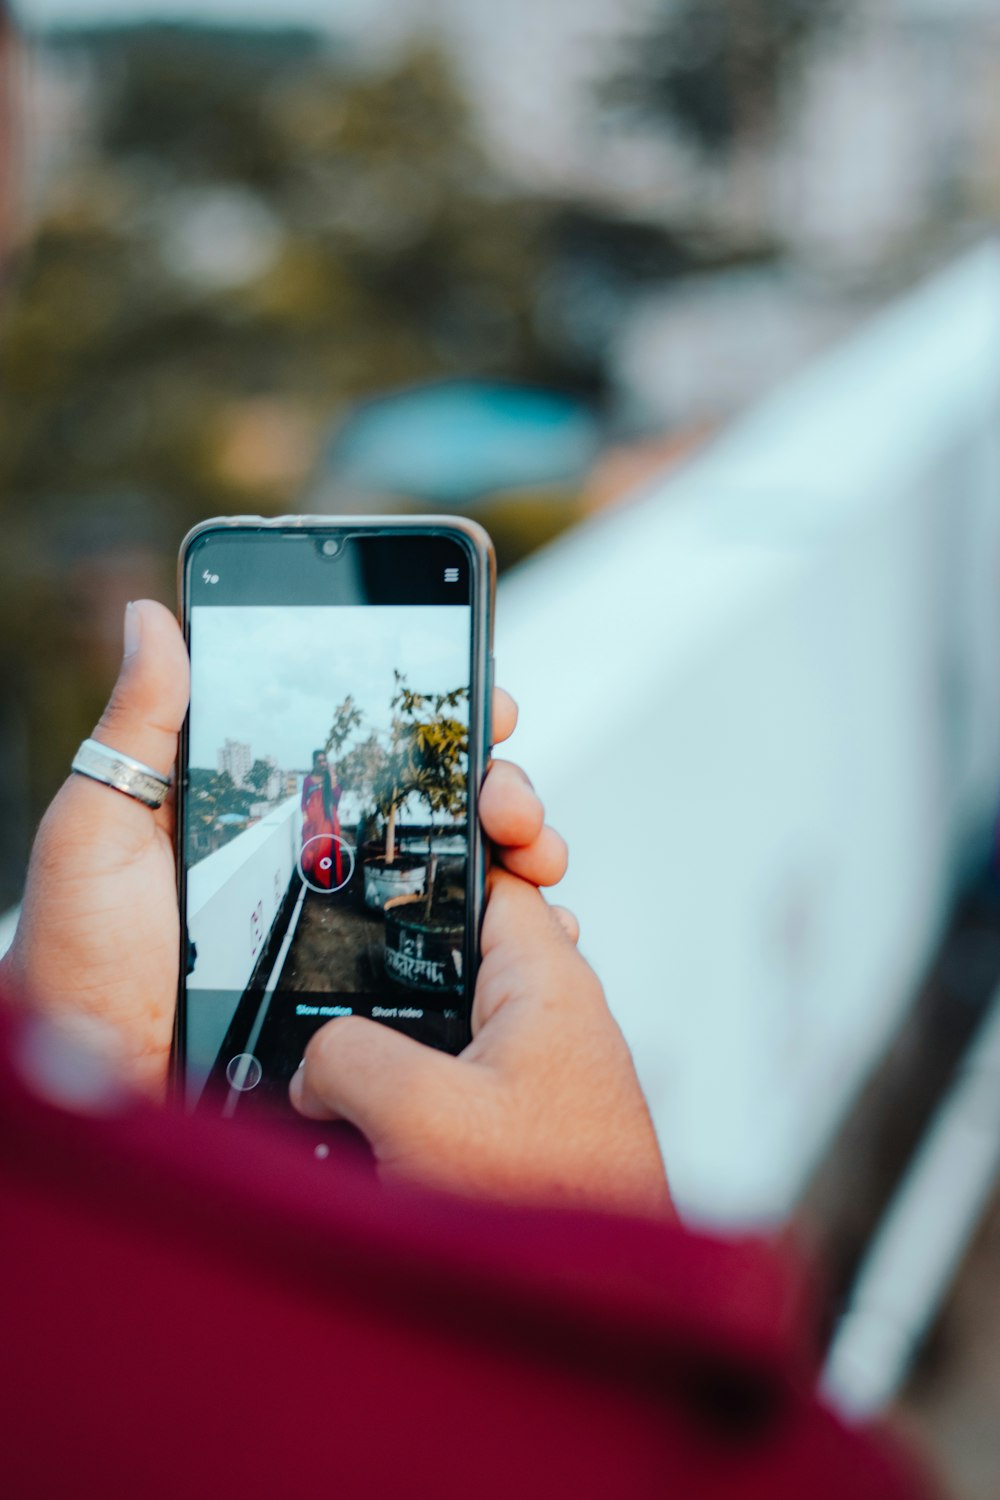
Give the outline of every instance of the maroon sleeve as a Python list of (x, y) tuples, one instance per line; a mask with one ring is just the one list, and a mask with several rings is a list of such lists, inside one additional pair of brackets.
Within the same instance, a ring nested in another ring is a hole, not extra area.
[(14, 1032), (0, 1052), (0, 1259), (2, 1270), (4, 1492), (25, 1500), (68, 1494), (96, 1500), (302, 1495), (358, 1500), (404, 1495), (460, 1500), (520, 1497), (694, 1497), (698, 1500), (913, 1500), (931, 1493), (891, 1446), (844, 1427), (819, 1404), (801, 1277), (766, 1245), (713, 1241), (672, 1228), (595, 1216), (506, 1211), (377, 1187), (368, 1173), (336, 1152), (319, 1162), (307, 1131), (187, 1119), (137, 1106), (64, 1067), (59, 1044), (33, 1023)]

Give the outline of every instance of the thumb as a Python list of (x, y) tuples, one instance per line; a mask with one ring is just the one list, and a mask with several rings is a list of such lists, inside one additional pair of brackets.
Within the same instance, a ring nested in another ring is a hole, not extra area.
[(176, 760), (178, 735), (189, 702), (189, 663), (184, 639), (176, 619), (164, 606), (150, 599), (128, 604), (124, 624), (124, 654), (119, 676), (107, 707), (93, 734), (95, 739), (146, 764), (166, 775)]
[(378, 1158), (391, 1155), (410, 1144), (415, 1128), (423, 1135), (435, 1128), (437, 1117), (446, 1111), (457, 1082), (458, 1061), (382, 1024), (358, 1015), (327, 1022), (310, 1040), (301, 1066), (292, 1079), (289, 1092), (292, 1105), (307, 1118), (322, 1120), (343, 1119), (354, 1125), (368, 1140)]

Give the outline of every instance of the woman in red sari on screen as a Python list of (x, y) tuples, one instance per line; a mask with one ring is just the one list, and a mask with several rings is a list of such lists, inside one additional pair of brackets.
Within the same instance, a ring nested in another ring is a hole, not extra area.
[(313, 770), (304, 778), (301, 803), (303, 812), (301, 870), (307, 881), (317, 887), (336, 890), (343, 882), (342, 851), (338, 810), (342, 789), (330, 769), (325, 751), (317, 750), (313, 752)]

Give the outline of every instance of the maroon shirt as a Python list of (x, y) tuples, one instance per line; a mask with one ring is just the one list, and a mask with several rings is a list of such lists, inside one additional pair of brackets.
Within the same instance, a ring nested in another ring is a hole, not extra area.
[(370, 1500), (406, 1495), (462, 1500), (542, 1496), (782, 1500), (915, 1500), (931, 1491), (887, 1440), (847, 1429), (819, 1405), (802, 1278), (773, 1250), (759, 1243), (718, 1242), (672, 1227), (592, 1215), (505, 1210), (379, 1186), (348, 1155), (315, 1161), (294, 1129), (188, 1119), (94, 1091), (85, 1114), (51, 1104), (61, 1093), (59, 1057), (36, 1022), (10, 1029), (0, 1052), (1, 1489), (14, 1500), (282, 1496)]

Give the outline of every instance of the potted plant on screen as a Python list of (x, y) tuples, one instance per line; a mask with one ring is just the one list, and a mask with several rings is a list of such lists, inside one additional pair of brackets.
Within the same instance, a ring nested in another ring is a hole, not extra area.
[[(355, 838), (363, 865), (363, 901), (368, 908), (381, 912), (388, 900), (401, 895), (416, 894), (424, 891), (425, 869), (423, 859), (402, 854), (398, 848), (397, 825), (400, 811), (413, 790), (414, 770), (410, 757), (411, 743), (406, 726), (395, 712), (387, 737), (372, 732), (346, 749), (348, 739), (360, 726), (363, 718), (349, 697), (338, 710), (325, 749), (335, 757), (340, 785), (369, 803), (370, 812), (359, 819)], [(367, 832), (373, 825), (381, 832), (377, 843), (368, 841)]]
[(417, 694), (397, 672), (397, 689), (393, 701), (405, 745), (413, 797), (428, 813), (425, 874), (422, 894), (400, 895), (386, 903), (385, 961), (387, 974), (400, 985), (420, 991), (448, 993), (461, 985), (465, 914), (464, 861), (467, 853), (463, 836), (460, 855), (447, 865), (438, 857), (441, 833), (464, 823), (467, 807), (468, 724), (460, 709), (468, 699), (467, 687), (434, 694)]

